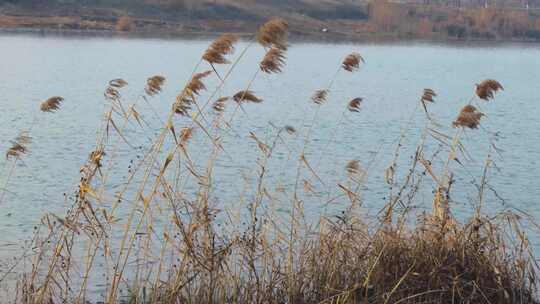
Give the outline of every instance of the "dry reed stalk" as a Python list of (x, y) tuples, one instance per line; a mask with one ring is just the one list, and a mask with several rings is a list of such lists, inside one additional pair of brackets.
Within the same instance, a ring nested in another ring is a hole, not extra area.
[(364, 59), (363, 58), (360, 54), (355, 52), (350, 54), (346, 57), (342, 63), (342, 67), (345, 71), (352, 72), (357, 71), (360, 67), (360, 63), (365, 63)]
[(103, 157), (106, 155), (105, 151), (101, 150), (96, 150), (91, 152), (88, 158), (90, 162), (91, 162), (95, 164), (97, 168), (101, 168), (102, 167), (102, 163), (101, 162)]
[(504, 90), (502, 86), (498, 81), (491, 79), (487, 79), (478, 84), (476, 84), (476, 95), (480, 98), (487, 101), (494, 98), (494, 94), (498, 92), (500, 90)]
[(287, 41), (286, 43), (287, 36), (287, 32), (289, 27), (287, 22), (280, 18), (274, 18), (261, 26), (258, 31), (257, 36), (257, 40), (263, 47), (270, 48), (274, 47), (283, 50), (287, 50)]
[(164, 76), (156, 75), (147, 79), (147, 83), (145, 88), (145, 92), (150, 96), (153, 96), (158, 94), (162, 91), (162, 87), (167, 79)]
[(234, 52), (234, 44), (238, 41), (239, 37), (234, 34), (223, 34), (214, 41), (207, 49), (203, 55), (202, 59), (211, 64), (227, 64), (231, 62), (224, 57)]
[(47, 99), (46, 101), (42, 102), (40, 107), (41, 111), (46, 112), (54, 112), (58, 110), (59, 110), (61, 104), (64, 100), (64, 98), (59, 96), (55, 96)]

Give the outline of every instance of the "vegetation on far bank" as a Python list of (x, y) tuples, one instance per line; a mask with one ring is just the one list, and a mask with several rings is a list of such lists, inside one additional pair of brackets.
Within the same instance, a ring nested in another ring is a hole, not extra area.
[(253, 0), (159, 1), (142, 0), (132, 1), (117, 0), (113, 1), (49, 1), (27, 0), (1, 0), (0, 5), (0, 28), (23, 28), (88, 31), (136, 32), (164, 34), (203, 33), (228, 32), (249, 33), (271, 16), (281, 16), (292, 25), (296, 36), (314, 36), (332, 39), (355, 39), (367, 37), (384, 37), (426, 39), (440, 39), (511, 40), (540, 41), (540, 4), (531, 0), (525, 2), (515, 1), (463, 1), (392, 1), (388, 0), (358, 1), (335, 0), (329, 1), (257, 1)]

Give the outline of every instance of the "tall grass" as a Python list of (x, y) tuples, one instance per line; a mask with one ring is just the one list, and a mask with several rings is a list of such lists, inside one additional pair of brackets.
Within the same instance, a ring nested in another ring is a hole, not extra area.
[[(456, 167), (465, 165), (467, 149), (460, 139), (466, 131), (477, 136), (484, 114), (473, 105), (494, 98), (501, 85), (492, 79), (477, 84), (476, 95), (456, 115), (454, 134), (444, 134), (428, 108), (438, 95), (431, 89), (425, 89), (417, 106), (425, 112), (425, 128), (405, 175), (397, 174), (397, 162), (405, 132), (401, 136), (394, 152), (394, 160), (385, 172), (386, 182), (391, 190), (376, 218), (366, 218), (364, 211), (363, 186), (370, 168), (353, 159), (342, 169), (348, 177), (336, 186), (326, 185), (318, 171), (320, 162), (328, 161), (323, 150), (319, 163), (312, 163), (305, 152), (323, 105), (332, 95), (332, 86), (339, 74), (360, 73), (365, 60), (358, 52), (346, 56), (326, 88), (315, 91), (312, 100), (316, 105), (312, 120), (306, 119), (306, 130), (289, 125), (275, 127), (268, 138), (263, 139), (254, 131), (242, 135), (253, 144), (257, 157), (252, 181), (234, 177), (244, 190), (237, 198), (240, 210), (219, 204), (219, 180), (214, 179), (218, 161), (226, 161), (231, 155), (223, 136), (234, 129), (237, 110), (249, 112), (247, 105), (265, 101), (250, 89), (260, 73), (280, 73), (285, 65), (288, 27), (284, 20), (276, 19), (266, 23), (233, 63), (227, 58), (233, 51), (238, 37), (228, 34), (219, 37), (202, 56), (186, 86), (181, 89), (167, 117), (160, 117), (151, 105), (167, 84), (164, 76), (149, 77), (142, 97), (130, 104), (123, 100), (121, 92), (129, 86), (123, 79), (112, 79), (104, 92), (108, 106), (99, 129), (95, 147), (80, 171), (80, 181), (71, 198), (74, 202), (64, 216), (46, 214), (34, 235), (28, 267), (22, 267), (9, 297), (14, 303), (85, 303), (97, 300), (96, 293), (102, 293), (105, 303), (497, 303), (535, 303), (537, 267), (518, 215), (507, 211), (494, 215), (483, 212), (484, 194), (493, 161), (487, 156), (471, 217), (461, 221), (452, 215), (452, 209)], [(268, 52), (254, 67), (254, 77), (231, 97), (223, 96), (225, 83), (255, 40)], [(283, 187), (272, 183), (283, 169), (271, 167), (276, 150), (284, 147), (298, 160), (293, 179), (285, 181)], [(348, 207), (342, 214), (321, 213), (318, 218), (308, 218), (303, 207), (311, 201), (325, 201), (330, 196), (319, 188), (330, 188), (331, 200), (338, 199)], [(413, 207), (422, 188), (433, 186), (433, 212), (418, 214)], [(15, 141), (7, 155), (15, 160), (24, 157), (29, 137), (25, 135)], [(362, 112), (363, 98), (355, 98), (343, 105), (343, 111)], [(53, 97), (40, 106), (43, 111), (58, 111), (63, 98)], [(118, 176), (119, 164), (127, 164), (120, 151), (127, 150), (135, 158), (129, 161), (127, 176)], [(206, 77), (216, 77), (218, 85), (208, 92)], [(156, 114), (161, 125), (155, 129), (147, 117)], [(141, 145), (140, 135), (154, 134), (149, 144)], [(285, 207), (287, 214), (273, 212), (274, 203)], [(229, 68), (220, 76), (216, 65), (225, 65)], [(428, 146), (439, 146), (433, 153), (426, 153)], [(200, 71), (203, 64), (209, 64), (211, 71)], [(0, 278), (0, 284), (9, 284), (5, 276)], [(288, 146), (297, 143), (298, 150)]]

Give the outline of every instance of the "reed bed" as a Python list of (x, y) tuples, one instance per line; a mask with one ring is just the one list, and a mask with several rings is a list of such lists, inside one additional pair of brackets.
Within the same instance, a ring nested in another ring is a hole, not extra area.
[[(364, 211), (363, 185), (370, 168), (354, 158), (342, 167), (348, 179), (330, 188), (332, 195), (318, 194), (326, 185), (319, 175), (319, 166), (311, 163), (305, 153), (318, 114), (332, 97), (332, 82), (326, 89), (314, 90), (311, 102), (316, 104), (314, 118), (307, 130), (290, 125), (276, 126), (269, 140), (253, 131), (243, 135), (251, 142), (258, 159), (253, 168), (255, 178), (250, 181), (237, 180), (250, 195), (238, 195), (239, 213), (219, 203), (219, 182), (214, 179), (215, 164), (230, 157), (223, 134), (234, 131), (235, 115), (229, 104), (246, 111), (267, 100), (250, 89), (258, 73), (245, 88), (237, 88), (227, 98), (223, 86), (246, 50), (234, 61), (227, 57), (233, 54), (238, 37), (229, 33), (220, 37), (206, 50), (186, 86), (181, 88), (168, 116), (159, 118), (162, 125), (152, 129), (142, 108), (151, 108), (155, 98), (167, 88), (165, 76), (149, 77), (142, 98), (130, 103), (123, 100), (121, 91), (130, 88), (124, 79), (111, 80), (104, 93), (108, 106), (99, 129), (95, 147), (81, 168), (79, 184), (70, 197), (73, 206), (63, 215), (46, 214), (41, 220), (26, 257), (28, 268), (21, 265), (8, 298), (13, 303), (37, 304), (66, 303), (291, 303), (536, 303), (537, 266), (522, 226), (521, 215), (508, 211), (489, 216), (483, 210), (487, 180), (494, 163), (488, 155), (470, 218), (459, 219), (452, 215), (452, 208), (456, 167), (466, 166), (466, 148), (460, 138), (466, 131), (481, 137), (478, 128), (484, 115), (474, 104), (493, 99), (502, 86), (496, 80), (486, 80), (477, 85), (473, 99), (456, 113), (453, 135), (440, 130), (428, 107), (438, 96), (432, 89), (425, 89), (417, 105), (425, 110), (425, 129), (405, 174), (398, 175), (395, 161), (401, 150), (402, 135), (396, 148), (394, 161), (385, 172), (389, 195), (375, 217), (367, 218)], [(252, 39), (265, 49), (267, 55), (254, 65), (254, 71), (277, 75), (285, 68), (288, 24), (283, 20), (275, 19), (263, 25)], [(287, 180), (288, 188), (270, 184), (269, 172), (281, 172), (271, 166), (275, 151), (291, 143), (291, 137), (300, 138), (299, 154), (289, 156), (298, 159), (293, 180)], [(341, 214), (322, 213), (316, 218), (306, 218), (304, 207), (313, 200), (324, 201), (338, 199), (346, 208)], [(340, 60), (337, 73), (360, 73), (365, 58), (354, 52)], [(12, 160), (26, 157), (31, 134), (24, 133), (15, 140), (7, 155)], [(418, 214), (413, 207), (423, 186), (433, 193), (433, 211)], [(129, 163), (127, 176), (118, 176), (119, 150), (128, 147), (135, 157)], [(363, 98), (357, 97), (343, 104), (343, 112), (362, 113)], [(47, 112), (59, 111), (63, 97), (53, 97), (44, 102), (40, 109)], [(149, 143), (141, 144), (136, 140), (149, 131), (157, 131)], [(278, 201), (287, 213), (276, 214), (269, 205)], [(211, 89), (204, 81), (212, 76), (218, 80), (218, 85)], [(227, 65), (227, 72), (218, 76), (215, 65)], [(211, 71), (199, 72), (204, 64), (210, 65)], [(431, 146), (439, 146), (433, 154), (425, 152)], [(9, 284), (5, 276), (0, 278), (0, 284)], [(320, 156), (323, 162), (333, 160)]]

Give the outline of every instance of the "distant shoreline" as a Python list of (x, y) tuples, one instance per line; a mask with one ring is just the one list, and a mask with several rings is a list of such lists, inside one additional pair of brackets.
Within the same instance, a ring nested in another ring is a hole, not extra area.
[[(354, 34), (344, 33), (327, 33), (303, 32), (290, 35), (290, 42), (301, 43), (408, 43), (461, 44), (465, 45), (470, 43), (471, 45), (486, 44), (497, 46), (512, 44), (528, 44), (533, 45), (540, 44), (540, 40), (514, 39), (485, 39), (471, 38), (461, 39), (444, 37), (430, 38), (407, 37), (392, 33), (379, 33), (375, 34), (363, 33)], [(0, 27), (0, 35), (4, 34), (23, 35), (37, 35), (57, 37), (119, 38), (148, 39), (191, 39), (195, 40), (212, 39), (224, 33), (230, 33), (230, 31), (164, 31), (160, 30), (142, 31), (123, 31), (107, 30), (85, 29), (58, 29), (47, 27)], [(240, 32), (232, 31), (246, 40), (253, 36), (253, 32)]]

